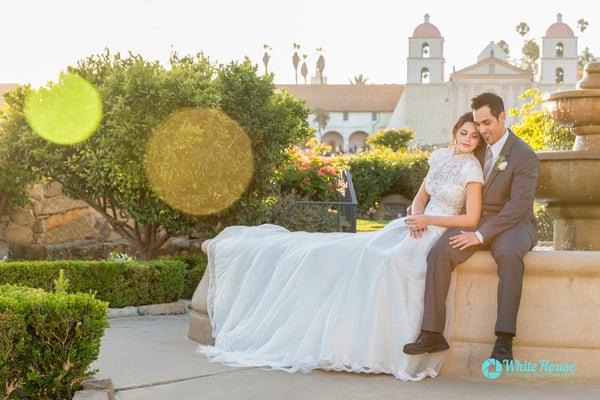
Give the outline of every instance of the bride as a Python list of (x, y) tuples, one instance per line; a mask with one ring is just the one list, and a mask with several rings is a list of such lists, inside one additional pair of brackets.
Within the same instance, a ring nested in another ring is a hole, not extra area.
[[(433, 151), (429, 160), (430, 169), (411, 205), (412, 216), (394, 220), (379, 231), (364, 233), (323, 233), (291, 232), (279, 225), (229, 226), (208, 243), (208, 272), (210, 277), (207, 304), (215, 342), (214, 346), (199, 346), (198, 352), (205, 354), (210, 361), (230, 366), (255, 366), (291, 372), (300, 371), (307, 373), (314, 369), (391, 374), (401, 380), (420, 380), (427, 376), (436, 377), (445, 357), (445, 351), (410, 356), (403, 352), (403, 345), (412, 341), (420, 333), (428, 252), (448, 227), (476, 227), (480, 216), (483, 176), (480, 163), (473, 153), (482, 143), (470, 112), (459, 118), (453, 129), (453, 146)], [(450, 337), (448, 321), (443, 336)], [(451, 311), (451, 296), (446, 307)]]

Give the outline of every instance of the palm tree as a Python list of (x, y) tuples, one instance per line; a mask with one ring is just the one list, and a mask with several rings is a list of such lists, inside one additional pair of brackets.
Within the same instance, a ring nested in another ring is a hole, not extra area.
[(268, 52), (272, 50), (271, 47), (266, 44), (263, 44), (263, 48), (265, 49), (265, 52), (262, 60), (265, 67), (265, 74), (269, 73), (268, 72), (268, 65), (270, 58), (270, 56)]
[(504, 40), (501, 40), (496, 43), (504, 52), (505, 52), (508, 57), (509, 54), (509, 47), (508, 43)]
[(537, 66), (536, 62), (539, 57), (540, 53), (540, 49), (538, 44), (533, 40), (527, 40), (524, 44), (522, 49), (523, 57), (523, 63), (526, 68), (530, 70), (535, 74), (537, 70)]
[(364, 77), (362, 73), (357, 76), (354, 76), (353, 79), (349, 79), (349, 82), (354, 85), (365, 85), (368, 80), (368, 78)]
[(318, 75), (320, 80), (320, 84), (323, 84), (323, 73), (325, 66), (325, 59), (322, 53), (323, 49), (321, 47), (317, 49), (317, 50), (320, 54), (317, 61), (317, 66), (316, 64)]
[(586, 30), (589, 25), (589, 23), (585, 20), (583, 18), (579, 20), (578, 21), (578, 28), (582, 33)]
[[(293, 55), (292, 60), (295, 72), (295, 83), (298, 84), (298, 76), (297, 78), (298, 72), (298, 67), (300, 60), (300, 58), (297, 51), (295, 51)], [(296, 50), (300, 49), (300, 45), (296, 43), (293, 43), (293, 48)]]
[(314, 112), (315, 116), (313, 121), (317, 123), (318, 124), (319, 138), (319, 142), (321, 141), (322, 137), (322, 131), (326, 128), (330, 118), (329, 113), (325, 111), (325, 110), (321, 108), (317, 108)]
[(304, 79), (304, 84), (307, 84), (307, 80), (308, 68), (306, 63), (307, 55), (305, 54), (303, 54), (303, 63), (301, 69), (301, 73)]
[(527, 23), (523, 22), (520, 22), (520, 24), (516, 26), (516, 30), (521, 36), (525, 36), (530, 30), (530, 28)]

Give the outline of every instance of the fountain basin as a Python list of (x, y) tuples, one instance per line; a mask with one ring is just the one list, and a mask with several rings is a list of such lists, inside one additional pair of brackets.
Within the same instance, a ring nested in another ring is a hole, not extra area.
[(573, 150), (600, 151), (600, 63), (587, 63), (584, 69), (584, 77), (577, 85), (575, 90), (558, 91), (546, 94), (542, 98), (543, 109), (560, 124), (571, 127), (572, 132), (576, 135), (576, 139)]
[(600, 151), (561, 151), (559, 152), (537, 152), (540, 163), (540, 168), (536, 192), (536, 199), (546, 202), (589, 204), (600, 202), (600, 184), (595, 184), (600, 181)]

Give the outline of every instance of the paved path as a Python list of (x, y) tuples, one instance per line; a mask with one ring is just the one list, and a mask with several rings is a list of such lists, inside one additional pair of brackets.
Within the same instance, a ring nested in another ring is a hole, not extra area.
[(345, 399), (439, 399), (450, 400), (487, 399), (600, 399), (600, 385), (570, 384), (510, 384), (491, 381), (475, 382), (441, 378), (428, 379), (418, 382), (403, 382), (387, 375), (377, 375), (315, 371), (309, 374), (268, 371), (256, 368), (231, 368), (208, 362), (205, 356), (195, 352), (196, 344), (186, 337), (188, 316), (161, 316), (111, 319), (111, 326), (103, 338), (100, 357), (92, 367), (99, 369), (98, 377), (110, 377), (114, 382), (119, 400), (127, 400), (258, 399), (263, 400), (276, 399), (295, 400), (306, 399), (317, 400)]

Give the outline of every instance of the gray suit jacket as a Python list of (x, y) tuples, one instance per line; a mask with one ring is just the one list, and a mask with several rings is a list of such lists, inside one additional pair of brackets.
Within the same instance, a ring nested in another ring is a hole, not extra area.
[[(497, 168), (498, 162), (494, 165), (490, 176), (484, 187), (482, 216), (478, 230), (484, 239), (484, 244), (488, 244), (502, 232), (518, 224), (523, 224), (525, 229), (531, 232), (533, 242), (537, 243), (537, 224), (533, 212), (533, 205), (539, 167), (539, 161), (535, 152), (509, 129), (509, 136), (498, 158), (504, 156), (507, 162), (506, 168), (502, 171)], [(482, 156), (479, 160), (483, 163)]]

